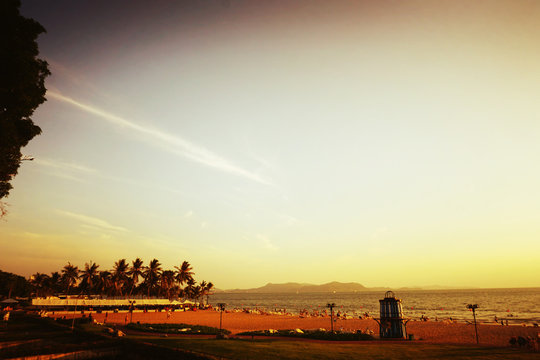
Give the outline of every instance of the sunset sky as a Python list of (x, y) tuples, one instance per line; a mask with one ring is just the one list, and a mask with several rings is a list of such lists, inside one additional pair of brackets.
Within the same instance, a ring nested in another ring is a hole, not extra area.
[(217, 288), (256, 287), (269, 282), (358, 282), (366, 286), (527, 287), (540, 285), (540, 1), (482, 1), (458, 0), (430, 1), (69, 1), (22, 0), (21, 14), (38, 20), (48, 31), (39, 37), (40, 55), (49, 62), (52, 75), (47, 80), (47, 100), (32, 117), (44, 132), (22, 150), (36, 160), (23, 163), (8, 199), (10, 213), (0, 221), (0, 269), (24, 275), (60, 270), (68, 261), (81, 267), (91, 259), (107, 270), (117, 259), (158, 259), (169, 269), (187, 259), (194, 267), (197, 280), (212, 281)]

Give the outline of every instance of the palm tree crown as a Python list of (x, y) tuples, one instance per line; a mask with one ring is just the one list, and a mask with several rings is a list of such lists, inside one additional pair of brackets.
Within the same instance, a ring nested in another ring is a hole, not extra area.
[(94, 261), (89, 263), (85, 263), (85, 270), (80, 270), (80, 274), (81, 282), (80, 286), (82, 290), (86, 290), (87, 294), (93, 291), (96, 284), (98, 280), (98, 270), (99, 266)]
[(63, 267), (62, 271), (62, 275), (63, 281), (66, 287), (66, 292), (69, 294), (72, 287), (76, 284), (79, 277), (79, 271), (77, 266), (74, 266), (69, 263)]
[(147, 288), (147, 295), (150, 296), (150, 294), (153, 290), (157, 284), (158, 281), (161, 274), (161, 265), (157, 259), (153, 259), (146, 268), (144, 272), (145, 283)]
[[(131, 267), (125, 258), (115, 262), (112, 270), (99, 271), (99, 265), (92, 261), (85, 263), (84, 269), (80, 270), (69, 262), (62, 268), (61, 272), (54, 272), (49, 275), (38, 273), (34, 274), (30, 279), (35, 296), (46, 296), (60, 293), (71, 294), (75, 293), (82, 294), (99, 294), (109, 296), (120, 296), (145, 293), (149, 296), (165, 296), (170, 299), (181, 297), (187, 297), (193, 299), (203, 299), (206, 294), (207, 298), (214, 285), (210, 282), (202, 281), (199, 285), (193, 278), (194, 274), (193, 269), (189, 262), (184, 261), (174, 270), (163, 270), (161, 264), (157, 259), (153, 259), (147, 266), (143, 266), (143, 260), (138, 258), (133, 261)], [(185, 288), (181, 287), (185, 284)]]
[(176, 279), (180, 285), (182, 285), (187, 282), (191, 279), (193, 278), (194, 273), (191, 266), (188, 261), (183, 261), (183, 262), (180, 267), (175, 267), (176, 270), (177, 268), (177, 272)]

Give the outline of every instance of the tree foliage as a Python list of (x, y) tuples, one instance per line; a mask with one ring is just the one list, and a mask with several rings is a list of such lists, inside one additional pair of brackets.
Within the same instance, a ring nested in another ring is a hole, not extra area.
[(29, 282), (23, 277), (12, 273), (6, 272), (0, 270), (0, 299), (4, 298), (15, 297), (22, 297), (29, 296), (31, 291), (31, 286)]
[(23, 17), (19, 12), (20, 0), (1, 0), (0, 5), (0, 199), (7, 197), (13, 186), (9, 183), (17, 173), (22, 157), (21, 148), (27, 145), (32, 138), (41, 133), (41, 129), (30, 118), (37, 107), (45, 101), (45, 78), (50, 75), (47, 62), (38, 58), (39, 53), (37, 37), (46, 30), (35, 20)]
[(60, 272), (55, 272), (50, 275), (39, 273), (34, 274), (30, 281), (34, 296), (40, 297), (63, 293), (68, 294), (78, 294), (122, 297), (139, 296), (175, 298), (184, 298), (197, 299), (202, 303), (206, 295), (206, 303), (214, 287), (211, 282), (202, 281), (198, 285), (193, 277), (194, 273), (191, 264), (184, 260), (181, 265), (173, 270), (163, 269), (161, 263), (156, 259), (151, 260), (146, 267), (141, 259), (137, 258), (131, 264), (125, 259), (120, 259), (115, 262), (112, 269), (100, 271), (98, 263), (90, 262), (85, 264), (84, 269), (80, 269), (68, 262)]

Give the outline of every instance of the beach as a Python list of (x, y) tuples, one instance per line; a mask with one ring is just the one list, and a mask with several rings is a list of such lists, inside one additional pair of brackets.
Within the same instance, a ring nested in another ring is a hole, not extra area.
[[(223, 312), (223, 328), (228, 330), (235, 334), (247, 331), (274, 329), (278, 330), (289, 329), (304, 329), (308, 330), (324, 328), (329, 331), (331, 324), (330, 317), (302, 317), (294, 315), (261, 314), (241, 312)], [(409, 321), (407, 325), (407, 334), (413, 334), (415, 340), (428, 343), (449, 344), (476, 344), (474, 325), (461, 322), (439, 321)], [(132, 317), (132, 322), (149, 323), (181, 323), (219, 327), (220, 312), (212, 310), (200, 310), (198, 311), (174, 311), (168, 316), (166, 311), (158, 312), (133, 312)], [(483, 345), (498, 346), (509, 346), (510, 337), (529, 337), (536, 339), (540, 331), (539, 327), (523, 326), (503, 326), (494, 324), (478, 324), (479, 343)], [(376, 336), (379, 331), (379, 324), (374, 319), (338, 319), (334, 324), (334, 330), (352, 331), (361, 330), (372, 330)], [(98, 322), (108, 324), (123, 325), (131, 320), (130, 312), (92, 313), (92, 317)], [(74, 316), (72, 312), (57, 313), (48, 316), (70, 318)], [(81, 313), (77, 313), (75, 317), (81, 317)]]

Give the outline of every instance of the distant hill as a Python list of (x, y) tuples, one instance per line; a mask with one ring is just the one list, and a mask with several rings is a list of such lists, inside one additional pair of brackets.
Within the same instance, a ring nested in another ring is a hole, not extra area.
[(355, 282), (343, 283), (335, 281), (320, 285), (316, 285), (307, 283), (297, 283), (293, 282), (278, 284), (269, 283), (261, 287), (245, 289), (229, 289), (225, 290), (221, 289), (214, 289), (214, 293), (298, 293), (337, 293), (367, 291), (387, 291), (392, 289), (394, 290), (409, 291), (432, 290), (466, 289), (463, 287), (451, 287), (435, 285), (394, 288), (386, 287), (367, 287)]
[(346, 292), (366, 291), (368, 290), (372, 290), (358, 283), (352, 282), (346, 283), (334, 282), (318, 285), (304, 283), (300, 283), (288, 282), (290, 283), (278, 284), (269, 283), (259, 288), (242, 289), (219, 290), (215, 292), (238, 293), (311, 293)]

